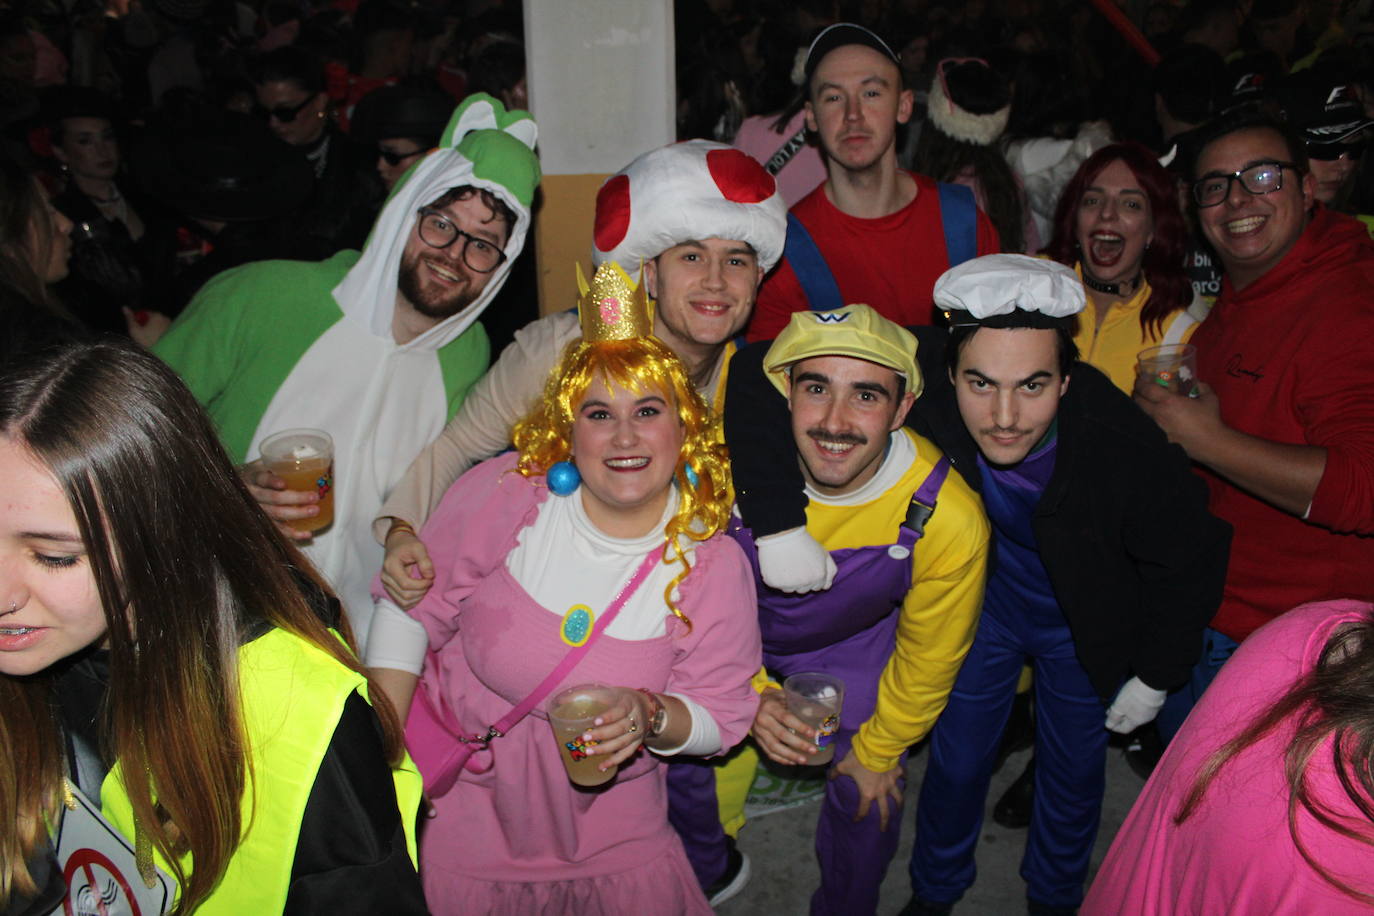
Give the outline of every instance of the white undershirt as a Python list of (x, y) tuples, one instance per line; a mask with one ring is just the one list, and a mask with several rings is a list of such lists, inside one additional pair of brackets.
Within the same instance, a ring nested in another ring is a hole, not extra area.
[[(507, 556), (506, 566), (516, 581), (540, 605), (561, 619), (573, 605), (584, 605), (598, 616), (615, 599), (647, 554), (663, 550), (663, 528), (678, 508), (676, 488), (672, 488), (663, 514), (647, 536), (627, 539), (611, 537), (598, 530), (586, 513), (580, 489), (567, 497), (550, 495), (533, 523), (519, 532), (517, 547)], [(658, 562), (604, 633), (622, 640), (648, 640), (665, 634), (668, 610), (664, 602), (664, 590), (681, 569), (681, 565)]]

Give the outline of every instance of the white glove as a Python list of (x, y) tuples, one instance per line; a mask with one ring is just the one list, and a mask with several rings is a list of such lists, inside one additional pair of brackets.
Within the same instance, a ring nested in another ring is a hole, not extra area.
[(830, 587), (837, 570), (835, 562), (828, 552), (803, 526), (760, 538), (756, 542), (761, 575), (767, 585), (785, 592), (806, 592), (826, 590)]
[(1122, 734), (1127, 734), (1155, 719), (1167, 696), (1166, 691), (1152, 689), (1137, 677), (1131, 677), (1121, 688), (1107, 712), (1105, 726), (1108, 730)]

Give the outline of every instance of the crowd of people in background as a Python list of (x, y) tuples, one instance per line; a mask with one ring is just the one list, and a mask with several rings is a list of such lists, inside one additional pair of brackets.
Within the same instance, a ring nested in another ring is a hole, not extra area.
[[(812, 914), (873, 914), (912, 802), (909, 916), (950, 914), (973, 884), (983, 815), (1028, 831), (1021, 871), (1030, 914), (1356, 913), (1374, 903), (1374, 155), (1374, 8), (1368, 0), (678, 0), (673, 5), (677, 143), (632, 154), (596, 195), (591, 277), (563, 302), (538, 301), (533, 235), (540, 223), (539, 102), (527, 83), (522, 4), (503, 0), (0, 0), (0, 915), (101, 912), (121, 895), (142, 913), (708, 913), (747, 886), (752, 866), (737, 840), (755, 771), (834, 755), (813, 844), (820, 872)], [(1091, 875), (1111, 739), (1146, 783), (1099, 870)], [(333, 463), (303, 490), (264, 458), (274, 433), (324, 430)], [(789, 679), (818, 673), (843, 681), (839, 721), (803, 717)], [(1004, 796), (988, 800), (992, 771), (1025, 746), (1034, 752)], [(1142, 375), (1143, 350), (1187, 351), (1170, 375)], [(906, 798), (908, 765), (922, 768), (920, 797)]]

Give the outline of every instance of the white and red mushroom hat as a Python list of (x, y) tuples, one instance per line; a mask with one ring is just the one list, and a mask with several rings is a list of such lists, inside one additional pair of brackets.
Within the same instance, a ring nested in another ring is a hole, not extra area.
[(642, 265), (667, 249), (688, 241), (716, 238), (747, 242), (756, 252), (761, 267), (771, 269), (782, 256), (786, 233), (786, 205), (772, 176), (759, 163), (740, 150), (713, 141), (693, 140), (667, 145), (641, 155), (603, 184), (597, 196), (593, 252), (594, 265), (614, 260), (633, 276)]

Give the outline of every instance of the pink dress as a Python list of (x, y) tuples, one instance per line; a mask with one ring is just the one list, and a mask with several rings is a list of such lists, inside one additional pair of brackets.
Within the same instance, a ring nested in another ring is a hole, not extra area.
[[(1308, 865), (1292, 842), (1288, 823), (1289, 786), (1284, 773), (1284, 753), (1295, 733), (1291, 720), (1235, 757), (1222, 769), (1193, 815), (1180, 826), (1173, 821), (1202, 763), (1313, 668), (1330, 634), (1341, 625), (1365, 618), (1372, 606), (1348, 599), (1301, 605), (1253, 633), (1224, 667), (1173, 740), (1116, 837), (1079, 912), (1098, 916), (1217, 914), (1290, 914), (1294, 916), (1370, 913), (1374, 908), (1339, 891)], [(1334, 875), (1365, 893), (1374, 893), (1374, 847), (1338, 835), (1299, 809), (1296, 823), (1305, 848)], [(1370, 828), (1336, 781), (1329, 740), (1317, 748), (1307, 767), (1314, 799), (1367, 833)]]
[[(450, 793), (434, 801), (436, 814), (422, 826), (420, 858), (426, 897), (435, 914), (710, 914), (679, 839), (668, 823), (664, 766), (656, 756), (643, 751), (624, 765), (606, 790), (581, 790), (569, 783), (543, 710), (536, 710), (493, 745), (491, 770), (479, 775), (465, 773)], [(536, 604), (507, 571), (504, 560), (549, 495), (541, 479), (526, 479), (513, 471), (515, 456), (506, 454), (477, 466), (455, 484), (424, 528), (423, 537), (436, 563), (436, 583), (412, 614), (423, 623), (439, 656), (438, 670), (426, 666), (424, 686), (440, 689), (466, 729), (482, 731), (527, 695), (569, 650), (559, 635), (561, 617)], [(752, 579), (742, 553), (734, 542), (719, 536), (698, 546), (692, 571), (682, 585), (680, 606), (692, 621), (691, 632), (676, 618), (669, 618), (666, 636), (631, 642), (604, 635), (566, 680), (567, 685), (591, 681), (687, 695), (713, 714), (727, 750), (745, 736), (758, 703), (749, 678), (759, 669), (761, 653)]]

